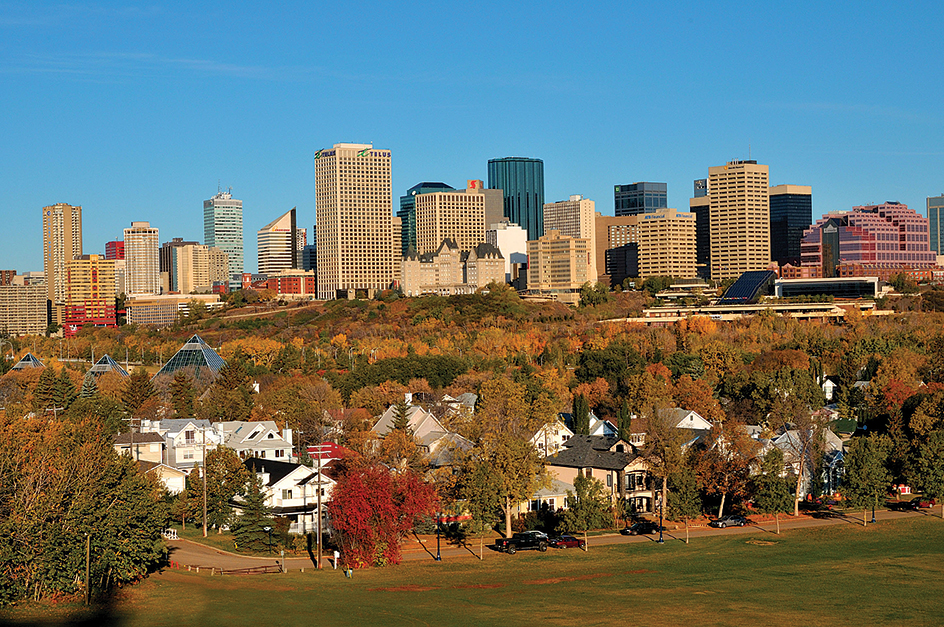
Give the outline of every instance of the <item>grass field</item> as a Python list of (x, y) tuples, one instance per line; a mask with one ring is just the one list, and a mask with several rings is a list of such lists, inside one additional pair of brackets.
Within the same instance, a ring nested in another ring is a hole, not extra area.
[(864, 527), (847, 524), (775, 534), (759, 533), (700, 538), (688, 545), (675, 541), (593, 547), (589, 553), (573, 550), (519, 553), (511, 556), (487, 552), (485, 562), (472, 559), (411, 563), (396, 567), (355, 572), (352, 580), (335, 571), (229, 577), (214, 577), (167, 570), (120, 594), (114, 604), (87, 615), (74, 606), (30, 606), (0, 613), (0, 620), (20, 624), (50, 624), (72, 620), (92, 625), (434, 625), (530, 624), (573, 625), (618, 624), (703, 626), (708, 625), (940, 625), (944, 618), (944, 521), (918, 517)]

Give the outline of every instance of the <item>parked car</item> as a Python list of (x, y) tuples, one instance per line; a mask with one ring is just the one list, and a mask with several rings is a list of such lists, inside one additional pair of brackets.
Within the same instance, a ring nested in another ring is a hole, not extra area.
[(664, 527), (660, 527), (657, 523), (650, 521), (638, 521), (620, 531), (621, 535), (646, 535), (666, 530)]
[(918, 508), (926, 509), (936, 505), (936, 499), (931, 499), (920, 498), (916, 499)]
[(894, 511), (912, 511), (918, 509), (919, 503), (916, 499), (911, 501), (890, 501), (886, 503), (887, 509)]
[(510, 554), (514, 554), (518, 550), (524, 550), (535, 549), (542, 552), (546, 551), (548, 547), (548, 537), (544, 532), (533, 530), (524, 532), (515, 533), (509, 538), (500, 538), (495, 541), (495, 549)]
[(732, 514), (717, 519), (710, 522), (709, 526), (717, 528), (723, 528), (733, 526), (737, 526), (741, 527), (749, 523), (748, 519), (740, 515)]
[(548, 541), (548, 545), (556, 548), (583, 548), (585, 544), (584, 540), (580, 539), (568, 534), (564, 534), (556, 537), (551, 537)]

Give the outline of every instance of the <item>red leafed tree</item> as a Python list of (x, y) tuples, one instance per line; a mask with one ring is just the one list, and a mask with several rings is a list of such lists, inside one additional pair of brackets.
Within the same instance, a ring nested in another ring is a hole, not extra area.
[(399, 563), (401, 558), (400, 542), (422, 516), (433, 514), (438, 504), (438, 499), (434, 488), (413, 471), (395, 473), (380, 464), (350, 468), (338, 478), (329, 507), (333, 527), (339, 537), (345, 563), (355, 568)]

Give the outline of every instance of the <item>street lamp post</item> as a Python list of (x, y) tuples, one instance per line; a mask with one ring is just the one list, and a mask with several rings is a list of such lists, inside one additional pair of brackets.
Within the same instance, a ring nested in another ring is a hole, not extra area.
[(271, 554), (271, 533), (272, 529), (271, 526), (266, 526), (262, 529), (268, 533), (268, 553)]
[(660, 494), (659, 505), (659, 513), (660, 517), (659, 528), (659, 538), (658, 543), (664, 543), (663, 532), (663, 500)]
[(437, 553), (434, 561), (442, 561), (440, 549), (440, 533), (441, 513), (437, 513), (436, 529), (437, 535)]

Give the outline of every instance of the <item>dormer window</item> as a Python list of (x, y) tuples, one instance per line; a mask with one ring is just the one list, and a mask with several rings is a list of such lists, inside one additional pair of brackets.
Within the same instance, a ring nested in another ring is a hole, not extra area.
[(274, 439), (274, 434), (271, 432), (267, 435), (268, 439)]

